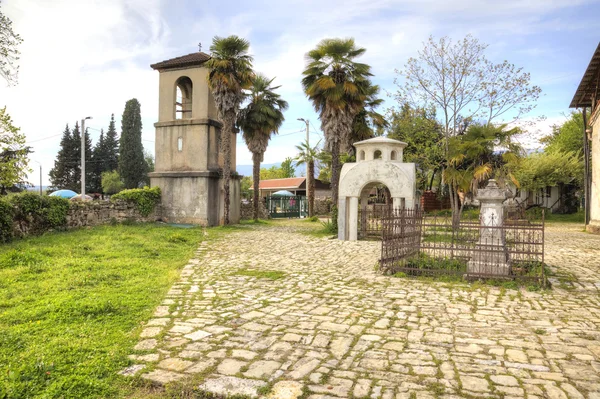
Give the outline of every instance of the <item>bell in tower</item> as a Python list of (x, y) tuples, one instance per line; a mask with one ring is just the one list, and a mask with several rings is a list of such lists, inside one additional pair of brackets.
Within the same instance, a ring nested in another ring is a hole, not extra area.
[[(164, 220), (173, 223), (188, 223), (212, 226), (223, 223), (224, 195), (222, 173), (222, 160), (219, 155), (219, 140), (222, 124), (218, 119), (218, 112), (207, 82), (209, 70), (203, 66), (211, 57), (201, 51), (150, 65), (159, 72), (159, 118), (155, 125), (155, 171), (149, 174), (152, 186), (159, 186), (162, 192), (161, 211)], [(230, 223), (239, 223), (240, 213), (240, 181), (233, 173), (230, 185)], [(236, 139), (234, 133), (231, 142), (231, 172), (235, 172), (236, 158)]]

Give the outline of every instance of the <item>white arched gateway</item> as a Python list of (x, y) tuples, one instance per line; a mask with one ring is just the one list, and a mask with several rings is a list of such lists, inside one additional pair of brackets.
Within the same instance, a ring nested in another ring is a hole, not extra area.
[(414, 163), (403, 163), (403, 150), (407, 143), (383, 137), (378, 137), (355, 143), (357, 163), (345, 163), (340, 174), (338, 212), (338, 239), (343, 240), (358, 240), (358, 221), (359, 199), (362, 211), (366, 211), (369, 194), (372, 188), (378, 185), (385, 185), (389, 191), (392, 202), (394, 208), (406, 207), (411, 208), (415, 206), (416, 192), (416, 172)]

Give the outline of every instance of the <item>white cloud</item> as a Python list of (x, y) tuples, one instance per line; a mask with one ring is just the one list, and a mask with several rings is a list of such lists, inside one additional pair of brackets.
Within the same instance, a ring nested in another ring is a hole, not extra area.
[[(45, 172), (44, 184), (48, 184), (47, 173), (53, 165), (60, 137), (38, 141), (42, 138), (62, 133), (67, 122), (71, 125), (84, 116), (94, 117), (87, 125), (98, 129), (107, 127), (112, 112), (119, 121), (126, 100), (135, 97), (141, 101), (143, 110), (151, 109), (154, 116), (158, 107), (156, 96), (158, 77), (147, 65), (140, 65), (138, 59), (158, 58), (168, 35), (167, 24), (160, 18), (160, 2), (153, 0), (97, 0), (87, 1), (68, 0), (58, 1), (20, 0), (2, 2), (3, 12), (13, 19), (15, 31), (22, 36), (19, 82), (17, 86), (3, 89), (0, 93), (0, 103), (7, 104), (8, 111), (31, 143), (34, 153), (31, 158), (41, 163)], [(153, 140), (153, 128), (151, 122), (146, 122), (144, 138)], [(31, 180), (38, 184), (37, 171), (31, 174)], [(90, 136), (95, 139), (98, 133), (93, 129)], [(144, 9), (143, 15), (135, 10)]]
[[(571, 29), (586, 29), (585, 25), (571, 19), (550, 16), (582, 4), (585, 0), (508, 0), (500, 2), (493, 0), (334, 0), (292, 0), (283, 2), (260, 0), (251, 3), (222, 0), (214, 7), (191, 0), (166, 1), (162, 0), (3, 0), (1, 10), (14, 21), (14, 29), (23, 36), (20, 82), (18, 86), (0, 91), (0, 104), (7, 104), (9, 113), (31, 141), (62, 133), (65, 124), (89, 115), (95, 117), (88, 125), (98, 129), (107, 126), (110, 114), (114, 112), (118, 122), (126, 100), (135, 97), (142, 103), (144, 146), (152, 147), (158, 104), (158, 73), (149, 68), (150, 63), (195, 51), (196, 42), (203, 41), (203, 51), (208, 51), (211, 37), (236, 34), (249, 39), (256, 69), (276, 79), (283, 97), (290, 103), (281, 135), (273, 139), (265, 156), (265, 163), (278, 162), (295, 153), (294, 145), (304, 138), (301, 134), (283, 135), (303, 128), (297, 117), (311, 118), (311, 129), (321, 126), (302, 90), (300, 83), (305, 54), (325, 37), (354, 37), (358, 45), (369, 50), (361, 60), (372, 65), (376, 81), (385, 89), (392, 90), (393, 68), (402, 68), (408, 57), (413, 56), (430, 34), (458, 38), (470, 32), (490, 44), (490, 55), (503, 59), (531, 59), (552, 53), (553, 43), (527, 42), (528, 35)], [(46, 172), (52, 167), (60, 137), (33, 143), (35, 153), (31, 158), (41, 161)], [(558, 85), (566, 77), (573, 77), (573, 71), (552, 69), (545, 65), (537, 70), (531, 70), (533, 80)], [(238, 139), (238, 164), (250, 164), (251, 156)], [(553, 118), (561, 112), (541, 110)], [(31, 178), (37, 182), (37, 171)]]

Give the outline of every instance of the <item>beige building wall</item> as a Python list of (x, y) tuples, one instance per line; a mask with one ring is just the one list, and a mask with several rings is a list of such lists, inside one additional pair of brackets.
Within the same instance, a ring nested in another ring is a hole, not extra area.
[(590, 198), (590, 223), (587, 227), (588, 231), (596, 233), (600, 233), (600, 105), (592, 115), (589, 123), (592, 128), (591, 150), (592, 156), (591, 166), (592, 178)]

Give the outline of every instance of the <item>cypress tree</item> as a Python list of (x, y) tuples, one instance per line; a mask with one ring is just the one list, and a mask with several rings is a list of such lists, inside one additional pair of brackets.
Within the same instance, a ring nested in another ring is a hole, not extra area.
[(69, 155), (69, 164), (71, 168), (71, 172), (72, 176), (70, 184), (69, 189), (79, 193), (81, 188), (81, 169), (80, 165), (81, 153), (81, 136), (78, 123), (77, 121), (72, 131), (72, 138), (71, 151)]
[[(93, 154), (91, 137), (90, 137), (88, 129), (86, 127), (85, 136), (85, 151), (86, 169), (85, 173), (86, 181), (86, 192), (88, 193), (95, 192), (99, 192), (93, 190), (92, 184), (94, 180), (94, 163), (91, 162)], [(82, 184), (79, 180), (79, 186)], [(79, 160), (81, 156), (79, 152)]]
[[(74, 191), (79, 192), (81, 191), (81, 134), (78, 123), (77, 121), (72, 132), (72, 151), (70, 157), (70, 164), (72, 169), (73, 181), (69, 188)], [(93, 179), (93, 167), (91, 162), (92, 152), (91, 139), (86, 128), (85, 137), (85, 148), (86, 170), (85, 176), (86, 178), (86, 192), (90, 192), (91, 188), (91, 182)]]
[(112, 114), (108, 129), (104, 140), (105, 142), (105, 171), (112, 171), (118, 169), (119, 159), (119, 140), (117, 136), (117, 132), (115, 126), (114, 114)]
[(49, 174), (51, 185), (51, 190), (66, 189), (72, 187), (72, 177), (71, 160), (69, 159), (72, 155), (72, 151), (73, 140), (71, 132), (67, 124), (62, 136), (60, 144), (60, 149), (54, 163), (54, 167), (50, 170)]
[(119, 158), (119, 173), (124, 183), (126, 188), (136, 188), (146, 179), (146, 163), (144, 157), (141, 139), (142, 128), (140, 102), (136, 99), (130, 99), (126, 104), (122, 119), (122, 130), (120, 139)]
[(102, 193), (101, 178), (102, 172), (106, 171), (105, 139), (103, 130), (102, 128), (99, 139), (94, 147), (92, 151), (91, 161), (91, 165), (90, 170), (92, 171), (92, 175), (90, 181), (90, 192), (98, 193)]

